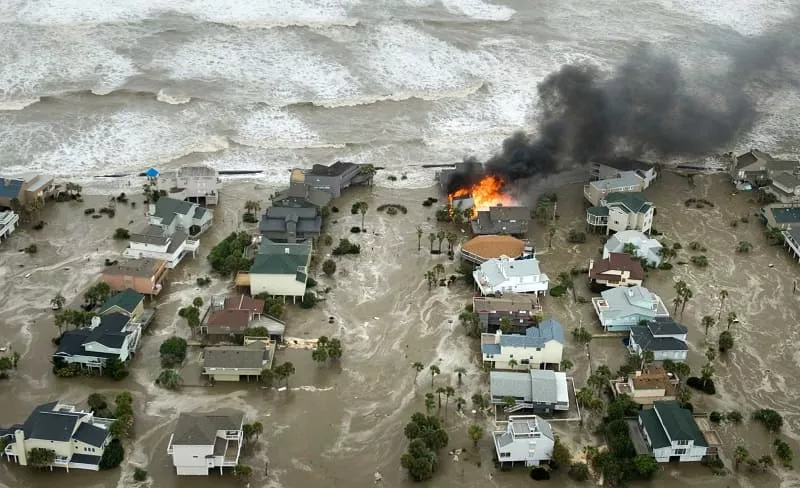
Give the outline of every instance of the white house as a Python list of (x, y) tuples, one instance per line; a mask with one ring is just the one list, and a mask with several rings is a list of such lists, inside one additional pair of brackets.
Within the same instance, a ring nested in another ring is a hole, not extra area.
[(514, 464), (522, 461), (526, 467), (536, 466), (551, 459), (554, 446), (555, 438), (549, 422), (537, 416), (509, 416), (505, 431), (494, 431), (492, 435), (498, 460), (502, 464), (509, 463)]
[(506, 413), (511, 413), (521, 410), (530, 410), (536, 413), (551, 413), (555, 411), (569, 411), (569, 394), (566, 373), (549, 370), (532, 369), (526, 372), (494, 371), (490, 372), (490, 393), (492, 404), (504, 404), (506, 399), (510, 397), (515, 399), (516, 404), (506, 409)]
[(691, 411), (680, 406), (678, 402), (674, 401), (658, 401), (653, 403), (653, 408), (641, 410), (638, 417), (638, 423), (645, 441), (652, 452), (653, 457), (659, 462), (685, 461), (701, 461), (707, 452), (709, 445), (705, 437), (694, 419)]
[(172, 235), (179, 231), (186, 233), (191, 236), (196, 236), (203, 233), (211, 227), (213, 219), (213, 212), (206, 208), (194, 203), (161, 196), (156, 203), (150, 205), (148, 220), (150, 224), (162, 227), (167, 235)]
[(241, 412), (230, 410), (221, 410), (209, 413), (181, 413), (173, 433), (170, 438), (166, 452), (171, 456), (178, 475), (198, 475), (207, 476), (210, 469), (218, 467), (221, 475), (224, 468), (234, 468), (238, 463), (243, 441), (243, 424), (244, 416)]
[(594, 228), (605, 229), (606, 233), (617, 232), (627, 230), (637, 230), (648, 234), (652, 227), (654, 212), (654, 205), (643, 197), (641, 193), (633, 192), (631, 193), (611, 193), (602, 198), (599, 206), (589, 207), (587, 211), (587, 224)]
[(253, 264), (248, 273), (240, 273), (236, 279), (237, 286), (249, 286), (252, 296), (264, 293), (276, 296), (291, 297), (295, 300), (305, 295), (312, 250), (312, 244), (310, 239), (300, 243), (276, 243), (262, 237), (261, 242)]
[(666, 359), (674, 361), (685, 361), (688, 353), (687, 338), (687, 328), (675, 322), (671, 317), (656, 317), (645, 325), (630, 326), (629, 349), (632, 354), (641, 356), (644, 351), (652, 351), (654, 361), (662, 361)]
[(212, 168), (204, 166), (185, 166), (176, 171), (162, 173), (158, 180), (159, 187), (164, 189), (172, 199), (181, 200), (186, 200), (207, 205), (216, 205), (218, 201), (218, 192), (217, 188), (219, 181), (217, 171)]
[(637, 326), (643, 319), (648, 321), (658, 318), (669, 317), (669, 312), (660, 297), (641, 286), (614, 288), (601, 292), (601, 297), (592, 297), (592, 303), (601, 324), (606, 330), (612, 332), (629, 331), (632, 326)]
[(661, 262), (661, 243), (655, 239), (650, 238), (642, 232), (637, 230), (623, 230), (610, 237), (603, 248), (603, 259), (607, 258), (610, 253), (620, 253), (625, 251), (626, 244), (630, 244), (634, 247), (636, 256), (645, 259), (651, 266), (658, 266)]
[(539, 269), (539, 262), (534, 255), (517, 259), (503, 257), (495, 259), (490, 259), (481, 264), (473, 273), (474, 280), (483, 295), (513, 293), (526, 293), (535, 292), (541, 294), (547, 293), (549, 285), (549, 277)]
[(50, 468), (57, 467), (91, 470), (98, 471), (101, 458), (106, 447), (112, 440), (109, 429), (113, 419), (97, 418), (92, 413), (78, 410), (73, 406), (55, 401), (37, 406), (23, 424), (0, 430), (0, 437), (7, 443), (3, 453), (8, 460), (27, 466), (30, 460), (28, 458), (32, 449), (46, 449), (54, 452), (56, 458)]
[(0, 212), (0, 240), (5, 240), (15, 231), (17, 222), (19, 221), (19, 215), (14, 212), (10, 210)]
[(189, 239), (187, 234), (182, 231), (176, 231), (170, 235), (163, 227), (156, 225), (149, 225), (140, 231), (130, 234), (129, 247), (124, 250), (123, 256), (130, 259), (137, 259), (148, 258), (166, 261), (168, 268), (173, 269), (190, 253), (194, 257), (199, 245), (199, 240)]
[[(560, 323), (552, 319), (546, 319), (537, 326), (528, 327), (525, 334), (504, 334), (499, 329), (493, 334), (485, 333), (481, 335), (481, 350), (484, 364), (493, 369), (545, 369), (548, 365), (558, 367), (562, 359), (564, 339), (563, 328)], [(515, 365), (508, 364), (513, 360)]]

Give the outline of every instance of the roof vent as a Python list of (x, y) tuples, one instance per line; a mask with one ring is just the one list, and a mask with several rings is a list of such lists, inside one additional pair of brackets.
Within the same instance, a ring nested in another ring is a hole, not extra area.
[(285, 248), (285, 253), (286, 255), (290, 254), (290, 248), (288, 247)]

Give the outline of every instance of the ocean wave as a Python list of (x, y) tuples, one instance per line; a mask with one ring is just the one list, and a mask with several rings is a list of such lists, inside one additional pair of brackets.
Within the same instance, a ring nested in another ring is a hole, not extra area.
[(0, 111), (17, 111), (22, 110), (27, 107), (37, 103), (41, 101), (41, 98), (37, 97), (38, 98), (22, 99), (12, 99), (0, 100)]
[(315, 106), (326, 108), (350, 107), (364, 105), (369, 105), (386, 101), (398, 102), (415, 99), (427, 101), (433, 101), (452, 98), (466, 98), (484, 88), (485, 82), (482, 80), (478, 80), (461, 88), (456, 88), (437, 90), (402, 90), (386, 95), (365, 95), (357, 97), (348, 98), (344, 97), (331, 100), (321, 100), (306, 102), (301, 102), (297, 101), (287, 105), (294, 105), (298, 104), (309, 103)]
[(188, 96), (184, 96), (173, 94), (174, 95), (167, 94), (163, 88), (157, 93), (156, 98), (157, 101), (165, 103), (172, 105), (180, 105), (188, 103), (193, 99)]

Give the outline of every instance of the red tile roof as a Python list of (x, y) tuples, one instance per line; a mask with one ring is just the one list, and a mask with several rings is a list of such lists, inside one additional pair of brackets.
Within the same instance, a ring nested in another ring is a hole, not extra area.
[(644, 280), (644, 270), (640, 262), (634, 259), (629, 255), (625, 253), (610, 253), (608, 258), (595, 261), (589, 273), (589, 277), (596, 280), (619, 281), (619, 275), (607, 272), (612, 271), (628, 271), (630, 274), (630, 279), (637, 280)]

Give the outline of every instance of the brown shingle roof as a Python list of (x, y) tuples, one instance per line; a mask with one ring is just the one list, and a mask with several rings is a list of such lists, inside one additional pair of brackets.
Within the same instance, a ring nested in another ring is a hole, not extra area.
[(473, 300), (473, 310), (478, 313), (494, 311), (499, 312), (509, 312), (530, 311), (536, 309), (538, 305), (538, 298), (536, 295), (520, 294), (515, 294), (507, 294), (502, 297), (475, 297)]
[(668, 381), (667, 373), (663, 368), (657, 367), (650, 367), (649, 371), (645, 372), (640, 375), (633, 378), (632, 380), (635, 389), (649, 389), (666, 388)]
[(144, 277), (152, 277), (158, 270), (164, 266), (165, 261), (157, 259), (143, 258), (144, 259), (127, 260), (123, 261), (118, 264), (104, 268), (103, 275), (118, 275)]
[(610, 253), (608, 258), (595, 261), (589, 273), (590, 279), (599, 279), (611, 281), (619, 281), (619, 276), (608, 272), (611, 271), (629, 271), (630, 275), (630, 279), (639, 280), (644, 280), (644, 271), (641, 263), (625, 253)]
[(224, 303), (224, 309), (231, 310), (247, 310), (256, 313), (263, 313), (265, 304), (266, 303), (262, 300), (250, 297), (242, 294), (241, 296), (226, 297)]
[(474, 238), (465, 243), (461, 248), (465, 251), (485, 259), (498, 258), (503, 255), (513, 258), (521, 256), (524, 250), (525, 245), (524, 241), (510, 236), (492, 235), (482, 235)]
[(210, 335), (235, 334), (240, 334), (248, 327), (250, 319), (250, 312), (246, 310), (234, 310), (224, 309), (210, 313), (207, 323), (207, 333)]

